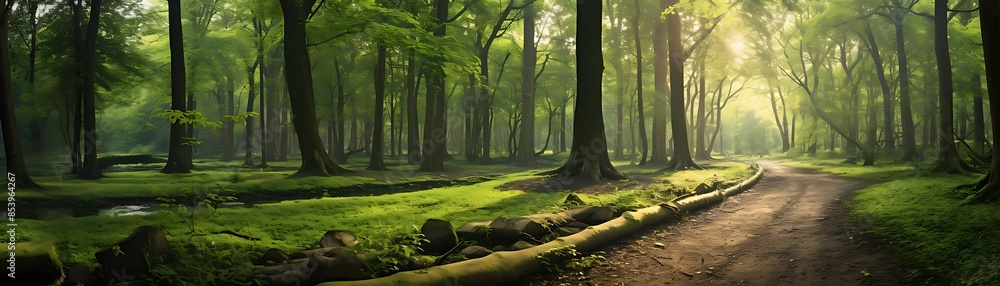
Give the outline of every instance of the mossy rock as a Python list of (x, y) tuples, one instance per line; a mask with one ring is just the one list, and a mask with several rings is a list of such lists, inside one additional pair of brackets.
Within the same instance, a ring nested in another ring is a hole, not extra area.
[(6, 262), (4, 264), (5, 272), (0, 284), (7, 285), (41, 285), (60, 284), (64, 280), (65, 275), (62, 269), (62, 264), (57, 253), (54, 245), (49, 243), (24, 242), (14, 244), (14, 279), (8, 276), (12, 269), (11, 266), (9, 251), (5, 256)]

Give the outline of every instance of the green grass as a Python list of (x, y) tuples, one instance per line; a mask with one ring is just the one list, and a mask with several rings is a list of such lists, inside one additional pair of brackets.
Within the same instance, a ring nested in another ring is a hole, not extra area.
[(780, 164), (814, 169), (844, 176), (874, 180), (874, 184), (855, 193), (855, 197), (848, 203), (852, 218), (863, 225), (868, 233), (890, 246), (897, 259), (905, 269), (904, 278), (908, 284), (943, 285), (1000, 285), (1000, 250), (996, 247), (1000, 242), (1000, 205), (992, 204), (962, 205), (973, 190), (957, 187), (974, 183), (982, 176), (976, 175), (953, 175), (932, 173), (920, 170), (911, 164), (893, 164), (886, 162), (877, 162), (875, 167), (842, 164), (843, 159), (798, 158), (798, 161), (780, 160)]
[[(214, 245), (214, 250), (256, 254), (272, 246), (289, 252), (314, 247), (325, 230), (348, 229), (363, 237), (411, 230), (429, 218), (439, 218), (451, 221), (456, 226), (472, 221), (488, 221), (500, 216), (515, 216), (561, 210), (561, 204), (570, 191), (548, 192), (526, 192), (518, 190), (498, 190), (499, 186), (508, 182), (535, 177), (537, 169), (501, 175), (495, 180), (462, 186), (446, 187), (414, 192), (356, 197), (328, 197), (286, 201), (220, 209), (212, 216), (197, 221), (196, 230), (203, 235), (192, 236), (180, 217), (163, 212), (145, 216), (110, 217), (106, 216), (59, 217), (48, 220), (20, 220), (19, 241), (43, 241), (55, 243), (66, 263), (96, 266), (93, 253), (122, 239), (138, 226), (151, 225), (163, 229), (172, 243), (199, 245)], [(582, 196), (590, 204), (616, 204), (632, 208), (658, 204), (707, 180), (739, 181), (749, 176), (751, 172), (745, 163), (713, 162), (707, 170), (659, 173), (652, 167), (624, 166), (619, 169), (628, 174), (647, 174), (656, 178), (657, 183), (639, 189), (623, 190), (614, 193)], [(140, 192), (149, 185), (132, 185), (136, 177), (151, 181), (164, 180), (158, 184), (180, 185), (214, 181), (211, 174), (165, 175), (150, 171), (113, 174), (133, 179), (110, 184), (115, 178), (102, 179), (93, 184), (107, 184), (103, 190), (85, 190), (89, 192), (107, 192), (103, 197), (126, 196), (114, 193)], [(290, 184), (317, 184), (328, 185), (385, 180), (377, 174), (362, 172), (353, 176), (298, 179), (285, 179), (279, 174), (263, 173), (242, 183), (249, 184), (283, 186)], [(474, 166), (455, 163), (452, 168), (466, 168), (458, 174), (488, 174), (494, 172), (509, 172), (516, 168), (505, 165)], [(399, 177), (400, 180), (423, 180), (429, 178), (452, 177), (456, 174), (431, 174), (415, 173), (414, 177)], [(227, 230), (262, 239), (258, 241), (250, 241), (223, 234), (205, 234)], [(247, 263), (237, 267), (250, 267)], [(66, 188), (74, 187), (68, 182)]]

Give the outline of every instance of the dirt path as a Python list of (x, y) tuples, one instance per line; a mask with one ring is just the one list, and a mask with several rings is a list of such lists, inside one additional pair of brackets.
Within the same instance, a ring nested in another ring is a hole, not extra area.
[[(860, 235), (861, 228), (849, 219), (845, 203), (852, 192), (866, 186), (867, 182), (764, 162), (765, 178), (748, 192), (728, 199), (721, 205), (688, 217), (680, 223), (653, 228), (603, 248), (608, 262), (589, 270), (536, 277), (523, 285), (898, 285), (901, 272), (882, 246)], [(665, 247), (656, 247), (653, 243), (662, 243)]]

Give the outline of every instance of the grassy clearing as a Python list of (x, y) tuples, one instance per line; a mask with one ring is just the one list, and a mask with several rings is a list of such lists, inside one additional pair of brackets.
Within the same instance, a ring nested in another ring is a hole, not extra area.
[[(141, 225), (152, 225), (164, 230), (172, 242), (196, 245), (211, 245), (215, 251), (238, 253), (249, 257), (271, 247), (292, 251), (315, 246), (319, 237), (328, 229), (349, 229), (362, 237), (382, 237), (404, 231), (410, 231), (428, 218), (439, 218), (452, 221), (456, 226), (465, 222), (491, 220), (499, 216), (513, 216), (561, 210), (561, 204), (570, 191), (540, 193), (515, 190), (501, 191), (497, 187), (508, 182), (534, 177), (536, 170), (507, 173), (495, 180), (471, 185), (439, 188), (422, 191), (374, 196), (339, 198), (331, 197), (289, 201), (219, 209), (213, 216), (197, 220), (195, 226), (199, 235), (192, 236), (181, 218), (167, 213), (160, 213), (144, 216), (109, 217), (105, 216), (64, 217), (48, 220), (25, 220), (21, 225), (19, 241), (44, 241), (56, 243), (66, 263), (96, 266), (93, 256), (94, 252), (119, 240)], [(748, 177), (751, 173), (746, 164), (731, 162), (715, 162), (707, 170), (676, 172), (655, 175), (660, 183), (640, 189), (624, 190), (611, 194), (587, 195), (582, 198), (592, 204), (615, 204), (631, 208), (660, 203), (682, 191), (691, 189), (700, 182), (711, 180), (738, 181)], [(209, 234), (223, 229), (262, 239), (259, 241), (250, 241), (223, 234)], [(627, 173), (653, 172), (652, 168), (645, 169), (633, 166), (623, 166), (621, 170)], [(249, 259), (242, 259), (243, 263), (232, 267), (249, 267)], [(487, 166), (487, 171), (511, 167)], [(324, 180), (337, 181), (343, 177), (331, 177)], [(107, 189), (109, 193), (118, 189)]]
[(872, 179), (878, 182), (856, 193), (854, 198), (848, 203), (853, 218), (867, 227), (868, 232), (891, 246), (898, 259), (907, 270), (904, 278), (911, 284), (942, 285), (1000, 285), (1000, 249), (995, 248), (1000, 242), (1000, 204), (962, 205), (968, 195), (972, 195), (972, 190), (956, 188), (978, 181), (979, 175), (953, 175), (930, 173), (919, 170), (911, 165), (881, 163), (874, 167), (866, 167), (842, 164), (842, 159), (814, 159), (802, 158), (798, 161), (783, 160), (779, 163), (791, 166), (810, 168), (850, 177)]

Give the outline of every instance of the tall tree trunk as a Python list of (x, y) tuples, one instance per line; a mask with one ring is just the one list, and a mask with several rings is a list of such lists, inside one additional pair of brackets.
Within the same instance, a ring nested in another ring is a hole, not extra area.
[[(235, 122), (228, 120), (224, 124), (223, 131), (225, 139), (223, 143), (223, 161), (227, 162), (233, 160), (235, 156), (234, 145), (234, 134)], [(235, 82), (233, 76), (227, 76), (227, 83), (226, 115), (230, 116), (235, 115)]]
[(307, 0), (303, 2), (298, 0), (281, 0), (280, 5), (285, 19), (284, 36), (285, 79), (289, 82), (287, 86), (291, 103), (292, 119), (302, 156), (301, 165), (294, 176), (325, 176), (342, 173), (348, 171), (335, 164), (326, 151), (319, 136), (316, 121), (315, 103), (310, 63), (306, 41), (306, 16), (311, 10), (315, 0)]
[(344, 76), (341, 72), (339, 63), (335, 57), (334, 64), (337, 82), (337, 95), (336, 112), (334, 116), (335, 124), (334, 122), (336, 135), (333, 142), (333, 160), (339, 164), (347, 164), (347, 157), (344, 151), (345, 149), (344, 143), (345, 139), (345, 129), (344, 124), (345, 118), (344, 114), (345, 114), (344, 108), (346, 103), (345, 100), (343, 77)]
[(277, 160), (282, 162), (287, 161), (287, 157), (290, 150), (289, 143), (289, 134), (287, 124), (288, 117), (285, 103), (282, 99), (280, 103), (280, 109), (273, 109), (278, 111), (280, 115), (279, 122), (277, 126), (280, 130), (279, 140), (280, 140), (279, 144), (278, 156)]
[(411, 53), (408, 59), (406, 80), (407, 104), (406, 108), (407, 118), (407, 153), (408, 163), (412, 165), (420, 163), (420, 141), (417, 106), (417, 90), (416, 85), (418, 77), (414, 57)]
[(695, 157), (699, 160), (707, 160), (711, 159), (710, 150), (706, 148), (706, 130), (707, 126), (706, 119), (706, 87), (705, 64), (705, 60), (703, 55), (699, 65), (699, 83), (698, 106), (696, 117), (696, 136), (695, 141), (696, 149)]
[[(423, 155), (419, 171), (443, 171), (445, 155), (447, 151), (447, 132), (444, 121), (445, 109), (445, 72), (442, 66), (432, 66), (427, 69), (427, 92), (425, 126), (423, 137)], [(432, 34), (436, 37), (444, 37), (446, 33), (446, 23), (448, 19), (449, 0), (436, 0), (433, 10), (438, 25)], [(436, 57), (435, 61), (442, 61)]]
[(639, 0), (635, 0), (635, 16), (633, 20), (633, 34), (636, 50), (636, 60), (637, 104), (636, 108), (638, 113), (639, 133), (639, 137), (642, 153), (640, 161), (640, 165), (645, 164), (646, 162), (648, 151), (648, 141), (646, 132), (646, 128), (644, 112), (643, 89), (643, 66), (642, 47), (640, 39), (640, 34), (639, 30), (640, 26), (641, 10)]
[(600, 1), (594, 0), (579, 0), (577, 7), (576, 57), (577, 63), (577, 89), (578, 93), (574, 115), (574, 129), (570, 155), (565, 165), (547, 173), (556, 174), (565, 178), (579, 178), (585, 180), (598, 180), (603, 179), (618, 180), (626, 178), (612, 166), (608, 155), (602, 108), (602, 92), (603, 54), (601, 50), (601, 16), (602, 6)]
[(935, 38), (935, 54), (937, 62), (939, 87), (940, 117), (939, 158), (935, 170), (950, 173), (962, 173), (964, 165), (956, 149), (953, 125), (953, 88), (950, 53), (947, 34), (948, 10), (948, 0), (935, 0), (934, 28)]
[(865, 31), (869, 48), (869, 52), (875, 64), (875, 70), (878, 77), (882, 93), (883, 103), (883, 116), (884, 120), (883, 131), (885, 138), (885, 150), (890, 153), (895, 150), (894, 127), (894, 102), (888, 82), (886, 78), (884, 68), (879, 49), (870, 25), (867, 21)]
[(902, 133), (903, 154), (902, 161), (911, 161), (917, 158), (919, 154), (916, 147), (915, 126), (913, 119), (910, 95), (910, 76), (908, 66), (908, 60), (905, 47), (904, 26), (904, 21), (905, 17), (908, 12), (902, 9), (901, 4), (899, 0), (894, 0), (895, 9), (892, 10), (895, 29), (896, 39), (896, 51), (898, 64), (899, 82), (900, 121)]
[(96, 45), (98, 34), (101, 9), (103, 0), (92, 0), (91, 5), (90, 17), (84, 44), (84, 68), (83, 101), (84, 155), (84, 160), (80, 171), (78, 177), (82, 179), (98, 179), (102, 176), (98, 161), (97, 137), (96, 122), (96, 78), (97, 52)]
[(522, 117), (518, 151), (516, 162), (518, 166), (530, 166), (535, 164), (534, 136), (535, 128), (535, 67), (537, 59), (537, 53), (534, 40), (535, 16), (534, 5), (528, 4), (523, 8), (524, 22), (524, 45), (522, 71)]
[[(997, 41), (1000, 36), (1000, 2), (989, 0), (980, 0), (980, 17), (986, 72), (986, 80), (988, 95), (990, 103), (990, 118), (993, 135), (1000, 134), (1000, 104), (992, 104), (1000, 102), (1000, 59), (996, 52), (1000, 47), (1000, 42)], [(1000, 149), (995, 146), (992, 150), (992, 160), (990, 170), (986, 177), (980, 183), (978, 192), (973, 196), (972, 201), (996, 200), (1000, 191)]]
[[(253, 133), (254, 129), (253, 122), (253, 118), (247, 117), (245, 120), (245, 138), (244, 147), (245, 151), (244, 166), (254, 166), (253, 153), (254, 149), (253, 140)], [(256, 88), (255, 81), (255, 77), (254, 72), (259, 62), (247, 68), (248, 82), (249, 88), (246, 112), (252, 112), (254, 107), (255, 95)]]
[(0, 116), (0, 129), (3, 135), (4, 143), (4, 151), (6, 155), (7, 180), (12, 193), (15, 186), (22, 189), (40, 189), (41, 187), (34, 182), (28, 173), (21, 147), (20, 136), (17, 128), (13, 95), (9, 37), (9, 21), (12, 5), (6, 2), (11, 0), (3, 1), (3, 6), (0, 10), (0, 84), (0, 108), (3, 112)]
[(979, 150), (975, 150), (978, 152), (985, 152), (986, 141), (985, 121), (981, 74), (977, 72), (973, 77), (973, 86), (974, 90), (973, 95), (973, 139), (972, 137), (974, 143)]
[[(653, 164), (665, 164), (668, 162), (667, 157), (666, 125), (667, 117), (667, 102), (666, 100), (671, 88), (680, 88), (678, 87), (668, 87), (667, 79), (670, 62), (670, 57), (667, 44), (668, 24), (661, 16), (654, 28), (653, 40), (654, 60), (654, 84), (656, 93), (653, 100), (652, 145), (651, 157), (649, 162)], [(669, 0), (660, 0), (660, 9), (665, 10), (677, 1)]]
[[(182, 28), (181, 0), (170, 0), (168, 4), (168, 12), (171, 65), (171, 109), (182, 112), (187, 112), (187, 104), (185, 96), (186, 88), (186, 80), (185, 61)], [(178, 122), (171, 122), (167, 164), (160, 171), (164, 173), (190, 173), (190, 166), (185, 158), (189, 154), (190, 144), (184, 144), (183, 139), (186, 135), (185, 125)]]
[(82, 0), (68, 0), (73, 9), (73, 34), (75, 42), (74, 46), (75, 58), (75, 71), (74, 75), (78, 77), (75, 81), (76, 90), (74, 92), (76, 96), (73, 115), (73, 135), (70, 148), (72, 165), (71, 174), (78, 174), (82, 167), (81, 138), (83, 126), (83, 83), (82, 78), (84, 75), (84, 54), (82, 25), (83, 21)]
[(378, 170), (376, 171), (386, 170), (383, 151), (384, 147), (384, 112), (385, 96), (386, 74), (386, 52), (387, 48), (384, 43), (379, 43), (377, 47), (377, 57), (376, 64), (374, 68), (374, 80), (375, 96), (373, 125), (374, 129), (372, 133), (372, 145), (369, 164), (367, 170)]
[[(670, 60), (670, 84), (671, 90), (670, 97), (671, 123), (673, 138), (674, 155), (667, 168), (675, 170), (696, 169), (702, 169), (693, 160), (691, 155), (688, 138), (684, 107), (684, 92), (683, 88), (684, 80), (684, 62), (686, 58), (684, 54), (682, 43), (681, 26), (680, 16), (676, 11), (665, 16), (668, 28), (668, 41)], [(678, 0), (667, 0), (668, 7), (677, 4)]]

